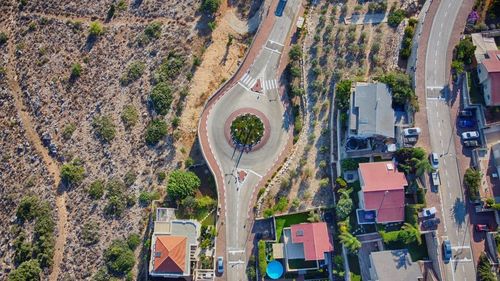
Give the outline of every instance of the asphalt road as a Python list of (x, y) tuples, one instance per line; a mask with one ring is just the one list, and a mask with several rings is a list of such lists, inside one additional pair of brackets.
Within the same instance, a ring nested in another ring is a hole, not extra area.
[[(277, 72), (283, 47), (300, 8), (300, 0), (288, 0), (282, 17), (277, 17), (267, 40), (261, 51), (255, 58), (252, 64), (236, 84), (225, 93), (219, 99), (209, 110), (206, 124), (207, 132), (210, 151), (215, 157), (219, 169), (223, 174), (223, 187), (218, 187), (219, 192), (223, 189), (226, 213), (220, 215), (224, 217), (226, 233), (225, 274), (224, 279), (233, 281), (246, 280), (246, 245), (252, 222), (249, 215), (255, 201), (254, 195), (260, 181), (270, 170), (281, 153), (286, 153), (283, 149), (288, 141), (291, 120), (286, 112), (279, 93), (279, 80)], [(241, 152), (230, 145), (224, 134), (226, 121), (232, 113), (247, 108), (255, 109), (263, 113), (269, 121), (270, 128), (269, 139), (260, 149), (249, 152)], [(259, 80), (263, 89), (260, 94), (251, 90), (255, 85)], [(243, 181), (239, 180), (237, 175), (243, 171), (247, 174)], [(268, 13), (274, 13), (273, 9)]]
[(438, 233), (439, 241), (450, 239), (453, 251), (451, 262), (444, 264), (444, 276), (445, 280), (469, 281), (476, 280), (475, 268), (472, 259), (472, 254), (470, 246), (469, 217), (466, 210), (466, 204), (463, 194), (457, 161), (454, 140), (457, 136), (455, 124), (451, 122), (449, 103), (449, 90), (447, 78), (450, 70), (446, 60), (448, 47), (453, 27), (463, 0), (442, 0), (433, 21), (427, 49), (425, 68), (425, 75), (427, 114), (432, 151), (440, 155), (440, 162), (439, 171), (441, 182), (439, 193), (441, 201), (441, 210), (444, 227), (444, 233)]

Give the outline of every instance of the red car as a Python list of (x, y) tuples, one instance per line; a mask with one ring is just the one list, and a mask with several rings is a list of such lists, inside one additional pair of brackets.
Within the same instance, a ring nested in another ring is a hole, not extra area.
[(479, 232), (486, 232), (493, 231), (493, 229), (487, 224), (476, 224), (475, 226), (475, 230)]

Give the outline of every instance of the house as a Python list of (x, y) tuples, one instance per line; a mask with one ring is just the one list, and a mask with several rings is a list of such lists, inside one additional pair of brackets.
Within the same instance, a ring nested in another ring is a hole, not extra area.
[(348, 138), (362, 138), (395, 139), (395, 113), (392, 107), (392, 96), (390, 91), (386, 84), (380, 83), (356, 83), (355, 88), (351, 95), (350, 102), (349, 119), (348, 134)]
[(200, 232), (200, 226), (198, 222), (193, 220), (178, 220), (173, 218), (173, 210), (165, 208), (157, 208), (157, 219), (155, 222), (154, 229), (151, 241), (151, 257), (149, 265), (149, 274), (154, 277), (177, 278), (187, 277), (191, 276), (191, 263), (194, 263), (197, 255), (198, 245), (198, 239)]
[(474, 57), (476, 65), (477, 64), (481, 63), (483, 60), (487, 58), (489, 50), (490, 51), (497, 50), (497, 47), (495, 41), (493, 37), (486, 37), (481, 33), (474, 33), (472, 34), (471, 35), (472, 43), (476, 48), (474, 52)]
[(484, 60), (478, 65), (477, 70), (478, 74), (479, 82), (482, 86), (484, 99), (486, 106), (500, 106), (500, 50), (496, 50), (494, 51), (488, 51)]
[[(333, 244), (325, 222), (317, 222), (315, 223), (305, 223), (293, 225), (283, 229), (283, 255), (286, 260), (287, 271), (295, 271), (309, 269), (315, 269), (319, 268), (320, 262), (326, 259), (325, 255), (333, 251)], [(275, 253), (280, 252), (275, 250)]]
[(423, 281), (423, 275), (419, 265), (415, 262), (413, 262), (407, 249), (402, 249), (400, 250), (393, 250), (374, 252), (370, 252), (370, 281), (391, 281), (395, 280), (416, 281)]
[[(358, 171), (361, 188), (358, 194), (360, 200), (359, 206), (364, 212), (371, 211), (374, 213), (374, 220), (371, 222), (382, 223), (399, 222), (404, 221), (404, 196), (405, 198), (404, 189), (408, 184), (404, 174), (398, 171), (392, 161), (380, 162), (360, 163)], [(359, 222), (359, 212), (357, 212)]]

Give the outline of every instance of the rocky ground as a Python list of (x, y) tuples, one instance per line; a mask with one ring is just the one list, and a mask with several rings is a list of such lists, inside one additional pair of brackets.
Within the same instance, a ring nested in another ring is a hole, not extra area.
[[(142, 233), (149, 211), (137, 204), (130, 208), (119, 218), (110, 218), (102, 214), (106, 199), (92, 200), (87, 191), (91, 182), (98, 179), (124, 178), (127, 172), (133, 172), (137, 177), (127, 190), (137, 196), (139, 192), (159, 188), (165, 183), (158, 180), (158, 174), (183, 165), (182, 161), (188, 156), (192, 146), (179, 143), (184, 127), (195, 128), (199, 120), (189, 112), (189, 118), (184, 117), (183, 108), (196, 109), (203, 105), (207, 96), (194, 90), (196, 98), (189, 98), (192, 86), (209, 85), (216, 87), (224, 77), (212, 78), (211, 72), (224, 71), (224, 76), (229, 76), (236, 68), (245, 50), (246, 34), (238, 34), (221, 24), (222, 29), (213, 33), (223, 39), (222, 45), (213, 50), (206, 18), (199, 13), (199, 2), (190, 0), (176, 1), (117, 1), (114, 18), (106, 19), (111, 1), (72, 1), (62, 4), (58, 1), (27, 1), (23, 7), (17, 0), (1, 4), (0, 31), (8, 34), (8, 42), (0, 47), (0, 66), (12, 74), (0, 76), (0, 134), (2, 145), (2, 162), (0, 170), (0, 208), (7, 211), (0, 213), (0, 275), (1, 280), (13, 265), (11, 241), (8, 231), (15, 218), (15, 209), (22, 195), (33, 193), (53, 203), (55, 221), (63, 219), (55, 203), (57, 178), (49, 171), (39, 152), (32, 147), (34, 143), (51, 148), (52, 161), (58, 166), (75, 158), (81, 159), (86, 171), (82, 184), (61, 187), (57, 197), (64, 198), (62, 206), (66, 212), (59, 234), (64, 232), (61, 254), (61, 262), (57, 269), (59, 273), (49, 279), (60, 280), (88, 280), (103, 264), (102, 253), (113, 239), (124, 237), (131, 233)], [(174, 94), (171, 110), (164, 116), (157, 116), (151, 108), (148, 99), (157, 72), (162, 61), (173, 53), (184, 61), (179, 75), (169, 81)], [(168, 135), (155, 146), (146, 145), (144, 137), (146, 125), (154, 118), (161, 118), (169, 124)], [(92, 124), (94, 117), (109, 115), (116, 127), (116, 134), (112, 141), (105, 142), (97, 136)], [(98, 225), (99, 243), (89, 247), (82, 239), (82, 227), (87, 221)], [(125, 85), (119, 81), (133, 61), (145, 64), (144, 73), (136, 80)], [(141, 44), (140, 39), (146, 27), (155, 21), (161, 23), (161, 34), (158, 39)], [(131, 105), (139, 111), (137, 125), (127, 129), (120, 118), (124, 108)], [(95, 38), (88, 37), (91, 21), (100, 21), (105, 33)], [(241, 11), (240, 18), (246, 20), (256, 8), (245, 1), (240, 1)], [(80, 77), (71, 77), (73, 64), (81, 65)], [(193, 68), (196, 57), (201, 58), (201, 77)], [(236, 35), (233, 45), (226, 47), (229, 32)], [(23, 126), (30, 126), (34, 133), (30, 138), (26, 136)], [(223, 59), (227, 67), (217, 70), (212, 67)], [(16, 112), (26, 112), (26, 124), (22, 123)], [(177, 116), (182, 117), (179, 129), (172, 125)], [(74, 127), (74, 133), (67, 135), (67, 127)], [(195, 141), (192, 129), (190, 141)], [(205, 52), (212, 54), (207, 59)], [(16, 94), (20, 103), (15, 102)], [(199, 81), (193, 85), (189, 81)]]

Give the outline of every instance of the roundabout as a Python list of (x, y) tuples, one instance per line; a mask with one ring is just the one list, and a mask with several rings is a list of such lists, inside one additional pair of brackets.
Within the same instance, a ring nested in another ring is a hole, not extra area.
[(249, 152), (251, 151), (255, 151), (263, 147), (269, 139), (271, 130), (271, 126), (269, 120), (263, 112), (253, 108), (242, 108), (232, 112), (226, 120), (224, 126), (224, 133), (227, 143), (232, 147), (241, 151)]

